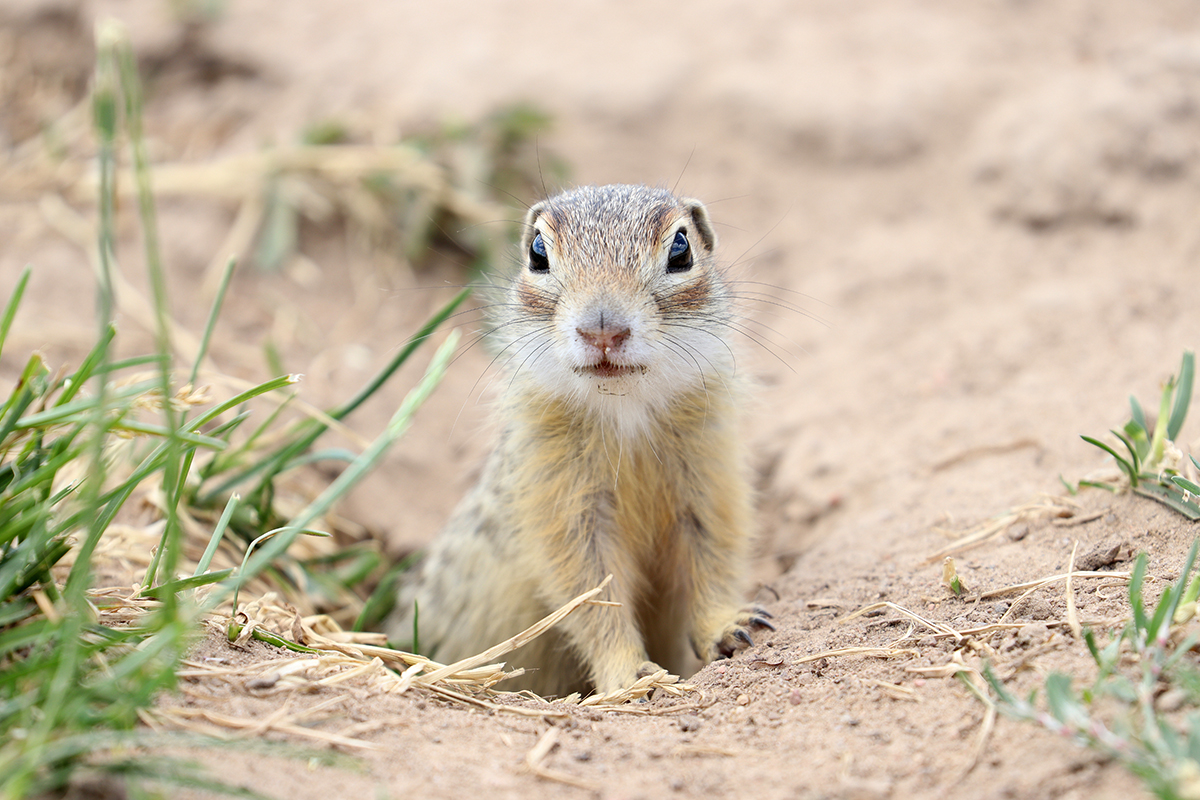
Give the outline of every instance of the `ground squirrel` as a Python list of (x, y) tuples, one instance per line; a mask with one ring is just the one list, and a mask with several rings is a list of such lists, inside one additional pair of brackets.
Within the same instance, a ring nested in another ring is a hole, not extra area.
[(751, 495), (737, 418), (742, 396), (729, 334), (736, 326), (731, 292), (714, 258), (716, 235), (702, 203), (643, 185), (577, 188), (532, 206), (525, 219), (521, 263), (491, 308), (492, 335), (503, 370), (499, 441), (478, 482), (402, 587), (388, 630), (396, 641), (411, 639), (413, 601), (418, 602), (419, 645), (444, 664), (467, 657), (524, 629), (567, 601), (614, 575), (603, 599), (620, 601), (621, 607), (584, 605), (549, 633), (510, 655), (508, 665), (528, 670), (520, 685), (546, 695), (589, 689), (606, 692), (626, 686), (661, 665), (675, 673), (688, 665), (688, 649), (706, 663), (750, 645), (753, 630), (772, 627), (764, 610), (744, 603), (742, 592), (752, 524)]

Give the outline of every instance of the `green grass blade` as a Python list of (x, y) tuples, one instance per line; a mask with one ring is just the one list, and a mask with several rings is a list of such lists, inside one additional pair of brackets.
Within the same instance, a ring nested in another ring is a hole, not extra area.
[(1160, 398), (1160, 404), (1151, 441), (1151, 449), (1148, 463), (1151, 470), (1156, 469), (1161, 462), (1164, 450), (1172, 397), (1175, 392), (1177, 385), (1175, 376), (1171, 376), (1163, 387)]
[(1094, 632), (1090, 629), (1083, 630), (1083, 636), (1088, 650), (1095, 663), (1099, 666), (1103, 665), (1102, 657), (1098, 646), (1096, 643)]
[(36, 428), (45, 428), (54, 424), (75, 424), (89, 421), (95, 417), (103, 402), (103, 412), (118, 411), (129, 407), (124, 401), (155, 389), (153, 382), (142, 382), (119, 389), (107, 388), (103, 400), (99, 397), (86, 397), (19, 419), (14, 427), (18, 430)]
[(97, 369), (97, 374), (109, 374), (123, 370), (137, 368), (149, 365), (157, 365), (160, 361), (158, 354), (148, 355), (136, 356), (109, 362), (102, 365)]
[[(243, 577), (247, 572), (247, 564), (256, 548), (263, 542), (285, 534), (288, 535), (287, 542), (288, 547), (297, 535), (308, 535), (320, 537), (330, 537), (328, 532), (309, 529), (305, 527), (298, 527), (294, 529), (289, 525), (271, 530), (257, 537), (249, 543), (244, 554), (242, 562), (238, 572), (239, 581), (233, 583), (233, 597), (232, 604), (236, 613), (238, 605), (238, 594), (240, 587), (245, 581)], [(285, 545), (280, 551), (287, 550)]]
[[(255, 628), (251, 634), (252, 638), (268, 643), (276, 647), (282, 648), (297, 652), (315, 654), (321, 652), (316, 649), (301, 645), (262, 628)], [(231, 643), (236, 640), (243, 630), (243, 626), (235, 620), (231, 620), (227, 634), (228, 639)]]
[(381, 371), (353, 398), (341, 407), (330, 412), (331, 417), (340, 420), (351, 413), (379, 389), (394, 373), (470, 295), (470, 288), (461, 291), (448, 303), (428, 320), (425, 324)]
[(112, 429), (144, 434), (160, 437), (167, 441), (173, 440), (217, 451), (222, 450), (226, 447), (226, 442), (223, 440), (182, 430), (175, 430), (159, 425), (155, 425), (132, 420), (120, 420), (113, 424)]
[(1133, 465), (1109, 446), (1096, 438), (1085, 435), (1081, 435), (1081, 439), (1103, 450), (1111, 455), (1126, 474), (1133, 486), (1137, 486), (1138, 474), (1134, 469)]
[[(241, 444), (233, 446), (203, 467), (201, 471), (201, 479), (202, 483), (229, 470), (231, 465), (238, 464), (254, 450), (262, 436), (271, 429), (277, 419), (296, 397), (294, 393), (276, 405), (267, 416)], [(214, 489), (203, 493), (197, 490), (196, 502), (202, 506), (215, 497), (219, 497), (242, 481), (238, 475)], [(249, 411), (244, 411), (232, 421), (243, 420), (249, 415)], [(226, 426), (222, 425), (210, 433), (216, 435)]]
[(386, 428), (356, 460), (344, 470), (327, 489), (290, 522), (283, 531), (255, 553), (233, 581), (226, 584), (231, 591), (237, 589), (287, 549), (300, 531), (331, 508), (333, 503), (370, 471), (399, 437), (408, 429), (414, 414), (441, 381), (460, 337), (457, 330), (452, 332), (435, 354), (423, 378), (408, 394)]
[(1185, 491), (1193, 495), (1200, 497), (1200, 486), (1193, 482), (1181, 476), (1172, 476), (1171, 479), (1175, 484)]
[(92, 376), (98, 367), (102, 364), (108, 353), (116, 332), (116, 325), (110, 324), (103, 328), (100, 339), (85, 358), (75, 373), (68, 377), (64, 383), (62, 391), (53, 406), (58, 408), (70, 402)]
[[(305, 420), (303, 428), (290, 443), (252, 466), (235, 474), (204, 495), (201, 502), (207, 502), (257, 475), (264, 475), (258, 486), (247, 494), (255, 497), (264, 491), (265, 485), (316, 441), (327, 429), (327, 425), (315, 420)], [(357, 395), (345, 404), (329, 412), (329, 416), (337, 420), (343, 420), (376, 391), (455, 310), (469, 296), (470, 290), (466, 289), (461, 291), (428, 321), (388, 365), (369, 381)]]
[(1148, 620), (1145, 613), (1145, 608), (1142, 598), (1142, 592), (1144, 584), (1144, 580), (1147, 569), (1148, 558), (1145, 552), (1140, 552), (1137, 557), (1132, 571), (1129, 584), (1129, 598), (1134, 617), (1135, 628), (1139, 631), (1143, 631), (1147, 628)]
[(5, 342), (25, 290), (31, 275), (31, 266), (26, 266), (21, 273), (15, 286), (13, 292), (5, 306), (3, 313), (0, 317), (0, 354), (2, 354)]
[(1117, 431), (1109, 430), (1125, 447), (1130, 456), (1130, 463), (1135, 474), (1141, 474), (1142, 460), (1134, 444), (1126, 437)]
[(1135, 396), (1130, 395), (1129, 402), (1131, 407), (1132, 421), (1148, 436), (1149, 430), (1143, 408)]
[(400, 579), (416, 561), (419, 557), (419, 553), (413, 553), (389, 568), (365, 603), (352, 628), (355, 632), (373, 629), (381, 623), (394, 608)]
[(1018, 707), (1022, 702), (1009, 692), (1008, 688), (997, 677), (991, 668), (991, 664), (985, 661), (982, 672), (986, 682), (996, 694), (1002, 706), (1007, 706), (1009, 710)]
[(131, 45), (123, 30), (115, 35), (109, 56), (119, 80), (124, 106), (124, 118), (133, 164), (146, 265), (152, 293), (159, 371), (160, 390), (164, 401), (159, 409), (164, 421), (166, 452), (162, 477), (166, 519), (162, 538), (146, 580), (152, 584), (162, 577), (174, 575), (174, 566), (180, 554), (180, 531), (177, 502), (185, 476), (182, 469), (183, 443), (177, 421), (182, 419), (169, 400), (172, 396), (171, 333), (165, 273), (163, 267), (149, 163), (142, 127), (142, 90)]
[(188, 428), (193, 431), (197, 430), (215, 419), (223, 413), (260, 395), (297, 383), (300, 378), (296, 375), (285, 375), (271, 380), (240, 393), (194, 419), (189, 423)]
[(1200, 537), (1193, 542), (1180, 572), (1180, 578), (1168, 587), (1161, 597), (1153, 615), (1147, 625), (1146, 632), (1148, 639), (1155, 639), (1163, 637), (1169, 632), (1169, 623), (1185, 591), (1189, 576), (1196, 560), (1197, 554), (1200, 549)]
[(198, 564), (194, 575), (201, 575), (207, 571), (241, 497), (235, 493), (230, 496)]
[(143, 592), (142, 596), (162, 599), (170, 595), (172, 596), (184, 591), (197, 588), (201, 586), (217, 583), (230, 577), (234, 572), (233, 567), (213, 572), (207, 572), (161, 584)]
[(1151, 443), (1146, 431), (1132, 419), (1123, 426), (1124, 433), (1136, 456), (1139, 465), (1149, 459), (1151, 452)]
[[(176, 494), (171, 501), (177, 505), (183, 501), (183, 494), (187, 486), (187, 477), (191, 470), (197, 451), (197, 447), (190, 447), (186, 449), (180, 471), (180, 478), (176, 490)], [(207, 437), (214, 441), (221, 441), (223, 450), (227, 445), (227, 440), (215, 437)]]
[[(124, 103), (124, 116), (133, 163), (145, 257), (152, 291), (152, 303), (155, 315), (158, 354), (164, 359), (163, 369), (168, 371), (171, 350), (168, 302), (165, 278), (159, 243), (157, 220), (149, 164), (142, 127), (142, 92), (132, 48), (123, 30), (114, 41), (112, 53)], [(164, 381), (164, 391), (169, 390), (169, 376)]]
[(97, 27), (96, 40), (97, 52), (96, 67), (93, 83), (93, 124), (97, 137), (97, 161), (99, 170), (98, 201), (99, 223), (97, 227), (98, 311), (101, 332), (112, 322), (115, 301), (112, 276), (115, 247), (116, 143), (118, 119), (118, 79), (112, 50), (119, 33), (115, 23), (106, 23)]
[(412, 651), (417, 654), (421, 654), (419, 632), (419, 602), (414, 598), (413, 605), (412, 645)]
[(297, 457), (283, 467), (286, 469), (292, 469), (310, 463), (316, 463), (324, 461), (351, 463), (358, 455), (347, 448), (326, 448), (328, 449), (315, 450)]
[(188, 380), (188, 384), (195, 385), (201, 365), (207, 353), (211, 338), (225, 298), (231, 278), (236, 266), (235, 258), (230, 258), (227, 263), (222, 273), (218, 287), (200, 342), (199, 348), (191, 371)]
[(48, 620), (43, 617), (25, 625), (0, 633), (0, 656), (7, 656), (11, 653), (30, 647), (45, 639), (48, 631), (51, 626)]
[(216, 426), (210, 430), (207, 434), (215, 438), (220, 438), (226, 442), (228, 451), (230, 443), (229, 437), (251, 416), (250, 410), (244, 410), (227, 421)]
[(35, 399), (33, 392), (24, 387), (10, 399), (11, 406), (0, 420), (0, 445), (4, 442), (13, 431), (17, 429), (20, 414), (24, 412)]
[(1158, 501), (1182, 514), (1192, 521), (1200, 520), (1200, 506), (1194, 501), (1186, 500), (1181, 490), (1174, 486), (1167, 486), (1157, 482), (1156, 476), (1146, 474), (1143, 481), (1132, 489), (1135, 493)]
[[(4, 630), (29, 617), (39, 610), (34, 602), (26, 597), (19, 598), (0, 604), (0, 630)], [(4, 716), (0, 712), (0, 717)]]
[(1185, 421), (1190, 405), (1194, 380), (1194, 353), (1188, 349), (1183, 355), (1173, 406), (1165, 435), (1172, 441), (1176, 439)]
[(1061, 673), (1054, 672), (1047, 676), (1045, 683), (1045, 695), (1049, 713), (1056, 719), (1064, 724), (1071, 725), (1078, 722), (1080, 714), (1080, 707), (1071, 688), (1071, 677)]
[(51, 584), (49, 569), (70, 551), (70, 546), (64, 540), (52, 537), (47, 538), (44, 534), (32, 538), (33, 544), (27, 544), (23, 549), (23, 558), (10, 560), (5, 566), (4, 573), (0, 577), (0, 586), (3, 590), (3, 597), (11, 597), (24, 591), (37, 582)]

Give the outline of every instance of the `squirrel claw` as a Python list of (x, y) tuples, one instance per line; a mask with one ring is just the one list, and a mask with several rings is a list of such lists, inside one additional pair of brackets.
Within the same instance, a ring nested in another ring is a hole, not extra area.
[(776, 627), (769, 621), (773, 616), (762, 607), (754, 606), (739, 611), (734, 619), (722, 632), (718, 640), (714, 642), (709, 651), (709, 660), (728, 658), (736, 653), (754, 645), (752, 632), (762, 629), (774, 631)]

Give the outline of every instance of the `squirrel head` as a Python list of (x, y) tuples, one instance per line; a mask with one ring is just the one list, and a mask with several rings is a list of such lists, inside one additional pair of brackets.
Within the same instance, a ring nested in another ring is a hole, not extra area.
[(495, 320), (508, 371), (517, 390), (527, 386), (619, 420), (648, 418), (686, 394), (711, 390), (732, 378), (733, 360), (728, 338), (733, 303), (715, 259), (716, 236), (705, 207), (697, 200), (679, 197), (665, 190), (642, 186), (612, 185), (581, 187), (535, 204), (526, 215), (519, 262)]

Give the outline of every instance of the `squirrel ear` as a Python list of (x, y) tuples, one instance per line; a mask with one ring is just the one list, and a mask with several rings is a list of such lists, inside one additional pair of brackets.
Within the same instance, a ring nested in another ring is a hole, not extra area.
[(680, 201), (688, 211), (695, 226), (701, 238), (704, 248), (710, 253), (715, 249), (717, 242), (717, 237), (706, 208), (700, 201), (690, 198), (681, 198)]
[(545, 210), (547, 202), (543, 200), (530, 207), (523, 220), (523, 228), (521, 238), (521, 247), (519, 251), (521, 254), (527, 252), (537, 231), (535, 227), (535, 223), (538, 218)]

